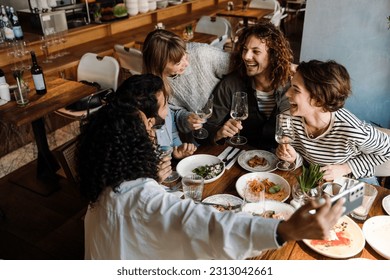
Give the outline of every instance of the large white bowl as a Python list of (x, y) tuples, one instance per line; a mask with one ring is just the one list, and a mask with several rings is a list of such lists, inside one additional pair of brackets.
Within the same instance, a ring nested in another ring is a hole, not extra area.
[[(295, 208), (288, 204), (273, 200), (266, 200), (264, 204), (265, 209), (263, 210), (268, 211), (275, 211), (275, 215), (276, 214), (282, 215), (284, 220), (285, 220), (289, 219), (291, 215), (295, 212)], [(251, 213), (259, 214), (263, 213), (259, 203), (246, 203), (243, 207), (242, 211)]]
[[(206, 165), (210, 165), (218, 163), (222, 162), (221, 161), (218, 157), (210, 155), (204, 154), (199, 154), (197, 155), (193, 155), (185, 158), (180, 161), (176, 167), (176, 171), (178, 172), (181, 177), (191, 174), (195, 174), (195, 173), (191, 171), (198, 167)], [(223, 174), (225, 170), (225, 166), (221, 173), (217, 176), (213, 178), (205, 180), (205, 183), (210, 183), (220, 178)]]
[[(289, 197), (291, 192), (291, 188), (288, 182), (282, 177), (276, 174), (268, 172), (255, 172), (251, 173), (248, 173), (244, 175), (243, 175), (237, 180), (236, 185), (236, 189), (239, 195), (243, 198), (244, 198), (244, 191), (247, 185), (248, 181), (257, 178), (255, 179), (262, 180), (267, 179), (267, 178), (274, 183), (281, 186), (285, 193), (285, 197), (284, 195), (280, 200), (277, 200), (282, 202), (286, 201)], [(266, 197), (266, 199), (270, 199), (268, 198)]]

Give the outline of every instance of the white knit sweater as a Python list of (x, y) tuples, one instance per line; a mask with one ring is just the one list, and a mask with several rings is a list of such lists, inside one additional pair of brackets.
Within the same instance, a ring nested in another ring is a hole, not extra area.
[(230, 54), (207, 44), (195, 43), (187, 43), (187, 49), (189, 60), (189, 65), (186, 69), (184, 74), (174, 78), (168, 78), (172, 89), (172, 95), (169, 100), (170, 106), (175, 112), (176, 123), (178, 130), (184, 133), (190, 132), (187, 123), (187, 118), (190, 112), (194, 112), (195, 110), (203, 107), (215, 87), (224, 75), (228, 73), (229, 69)]

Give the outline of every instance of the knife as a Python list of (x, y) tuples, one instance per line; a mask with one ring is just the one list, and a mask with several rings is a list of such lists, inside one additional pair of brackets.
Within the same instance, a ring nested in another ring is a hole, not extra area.
[(225, 162), (225, 167), (230, 161), (230, 160), (234, 158), (234, 157), (240, 150), (239, 148), (235, 148), (232, 152), (230, 152), (228, 156), (226, 158), (224, 162)]
[(224, 205), (215, 203), (205, 202), (201, 202), (199, 203), (205, 205), (218, 206), (224, 208), (226, 210), (233, 210), (237, 209), (241, 207), (241, 204), (233, 205)]
[(225, 168), (228, 170), (232, 167), (238, 158), (241, 154), (245, 153), (245, 150), (243, 150), (239, 153), (229, 161), (226, 163), (225, 164)]

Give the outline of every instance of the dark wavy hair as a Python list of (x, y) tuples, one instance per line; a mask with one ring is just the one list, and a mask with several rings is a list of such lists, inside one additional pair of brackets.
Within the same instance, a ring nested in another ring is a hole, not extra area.
[(109, 187), (116, 189), (122, 182), (144, 177), (157, 179), (157, 165), (159, 160), (140, 114), (140, 110), (148, 117), (154, 117), (158, 115), (157, 92), (162, 91), (163, 85), (162, 79), (149, 73), (145, 75), (135, 75), (127, 79), (118, 89), (108, 104), (97, 111), (83, 129), (79, 137), (77, 156), (77, 163), (81, 193), (92, 203), (96, 201), (104, 188)]
[(292, 75), (291, 64), (293, 61), (293, 55), (288, 41), (280, 30), (280, 29), (270, 22), (266, 20), (260, 20), (255, 24), (243, 29), (239, 34), (239, 36), (231, 61), (231, 69), (238, 69), (238, 70), (242, 77), (246, 77), (246, 69), (245, 64), (242, 58), (245, 43), (249, 37), (253, 36), (265, 42), (265, 43), (268, 48), (268, 52), (270, 63), (270, 79), (272, 88), (277, 88), (286, 85), (289, 81)]
[(326, 111), (333, 112), (343, 107), (347, 98), (351, 95), (351, 83), (349, 74), (346, 68), (342, 65), (333, 60), (329, 60), (325, 62), (314, 60), (306, 62), (302, 62), (297, 66), (297, 71), (302, 76), (304, 84), (310, 95), (310, 98), (315, 101), (316, 106), (321, 107)]

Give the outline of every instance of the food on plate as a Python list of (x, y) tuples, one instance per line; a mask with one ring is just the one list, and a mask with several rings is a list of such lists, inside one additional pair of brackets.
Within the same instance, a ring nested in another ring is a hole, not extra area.
[(255, 155), (255, 156), (248, 160), (247, 165), (253, 168), (254, 168), (258, 166), (264, 166), (268, 163), (266, 159), (257, 155)]
[(276, 213), (276, 211), (272, 210), (267, 210), (265, 211), (259, 216), (261, 216), (265, 218), (269, 218), (278, 219), (284, 220), (285, 218), (283, 214), (284, 213)]
[(281, 201), (286, 195), (285, 191), (281, 186), (276, 184), (268, 179), (268, 178), (261, 180), (257, 178), (254, 178), (247, 181), (247, 186), (248, 184), (249, 190), (253, 193), (257, 193), (263, 190), (265, 190), (265, 198), (267, 199), (271, 199)]
[(317, 245), (321, 245), (326, 247), (337, 246), (349, 246), (351, 243), (351, 239), (349, 235), (346, 230), (348, 224), (347, 222), (343, 222), (340, 224), (336, 224), (332, 229), (330, 232), (330, 238), (326, 240), (311, 240), (310, 243), (315, 246)]
[(231, 211), (236, 209), (233, 209), (233, 205), (230, 205), (229, 202), (226, 206), (218, 205), (214, 205), (212, 206), (218, 210), (218, 211), (222, 212), (227, 211)]
[(224, 166), (223, 162), (222, 162), (214, 164), (200, 166), (192, 170), (194, 173), (201, 176), (205, 179), (211, 179), (219, 175), (223, 170)]

